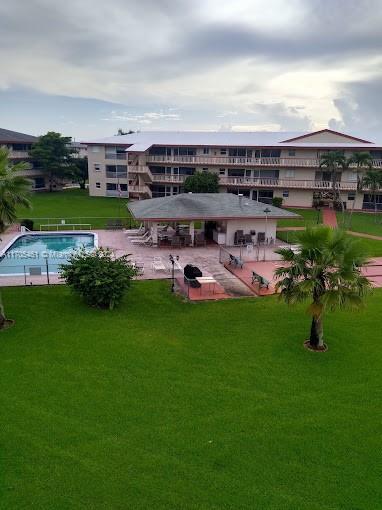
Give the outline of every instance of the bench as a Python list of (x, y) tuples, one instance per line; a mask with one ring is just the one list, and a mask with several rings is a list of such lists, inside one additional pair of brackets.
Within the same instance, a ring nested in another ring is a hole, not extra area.
[(258, 282), (260, 288), (269, 288), (270, 281), (269, 281), (264, 277), (258, 274), (254, 271), (252, 273), (252, 284), (255, 284), (253, 283)]

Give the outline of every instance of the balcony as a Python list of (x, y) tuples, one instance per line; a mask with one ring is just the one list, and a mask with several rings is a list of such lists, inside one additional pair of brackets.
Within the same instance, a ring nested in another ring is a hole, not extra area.
[(116, 172), (106, 171), (106, 176), (107, 178), (116, 179), (127, 179), (127, 172)]
[(181, 175), (161, 174), (152, 174), (154, 184), (155, 183), (166, 183), (183, 184), (186, 179), (189, 175)]
[(140, 198), (151, 198), (152, 194), (151, 190), (148, 186), (144, 185), (129, 185), (128, 190), (129, 188), (129, 195), (132, 196), (137, 196)]
[[(297, 189), (330, 190), (333, 186), (332, 181), (303, 180), (268, 178), (256, 178), (234, 177), (227, 177), (221, 176), (219, 182), (220, 185), (227, 186), (245, 187), (252, 188), (252, 187), (259, 188), (274, 188)], [(337, 186), (340, 191), (357, 191), (357, 182), (342, 181), (337, 183)]]
[(129, 192), (127, 191), (109, 190), (106, 190), (106, 196), (111, 197), (127, 197), (129, 196)]
[(139, 165), (135, 166), (136, 165), (130, 165), (128, 168), (129, 175), (135, 174), (140, 175), (142, 175), (144, 181), (148, 182), (152, 182), (154, 178), (154, 177), (150, 170), (148, 166), (143, 165)]
[(30, 156), (28, 151), (15, 151), (11, 150), (10, 153), (10, 158), (11, 160), (16, 159), (30, 159)]
[[(148, 155), (147, 162), (152, 163), (181, 164), (211, 165), (223, 167), (228, 166), (255, 167), (282, 167), (305, 168), (318, 168), (321, 161), (317, 158), (279, 158), (275, 157), (257, 158), (239, 157), (221, 156), (217, 157), (203, 156), (188, 156)], [(382, 160), (373, 160), (373, 168), (382, 168)], [(349, 168), (356, 168), (356, 164), (352, 164)]]
[(105, 153), (105, 159), (108, 160), (126, 160), (127, 158), (127, 154), (125, 153)]

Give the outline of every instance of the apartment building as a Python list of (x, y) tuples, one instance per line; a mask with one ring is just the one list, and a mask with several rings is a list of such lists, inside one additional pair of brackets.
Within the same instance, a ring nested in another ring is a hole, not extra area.
[[(140, 132), (85, 142), (88, 150), (89, 174), (89, 191), (91, 196), (121, 196), (140, 199), (178, 194), (182, 192), (185, 179), (196, 172), (214, 172), (219, 175), (220, 191), (238, 194), (269, 204), (273, 197), (283, 197), (283, 205), (291, 207), (311, 207), (315, 198), (324, 197), (332, 188), (330, 172), (320, 166), (320, 157), (331, 150), (342, 151), (347, 158), (356, 152), (369, 152), (373, 160), (373, 167), (382, 169), (382, 145), (328, 129), (308, 133), (260, 132)], [(349, 207), (357, 209), (372, 209), (374, 205), (373, 198), (367, 189), (357, 189), (357, 167), (353, 164), (337, 173), (337, 186), (341, 200)], [(382, 210), (382, 189), (377, 199)]]
[(32, 182), (32, 186), (34, 190), (41, 190), (46, 189), (46, 186), (44, 174), (38, 168), (34, 167), (30, 157), (29, 152), (34, 142), (37, 142), (37, 138), (31, 135), (0, 128), (0, 146), (5, 146), (8, 150), (10, 155), (10, 159), (15, 163), (22, 161), (28, 162), (29, 169), (21, 173), (28, 177)]

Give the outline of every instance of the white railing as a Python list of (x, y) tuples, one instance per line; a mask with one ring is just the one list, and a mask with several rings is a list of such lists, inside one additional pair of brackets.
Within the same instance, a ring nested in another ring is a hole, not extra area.
[(105, 153), (105, 159), (108, 160), (126, 160), (127, 158), (127, 157), (126, 153)]
[[(319, 167), (321, 161), (317, 158), (290, 158), (266, 157), (261, 158), (239, 157), (221, 156), (217, 157), (203, 156), (184, 156), (152, 155), (147, 155), (147, 162), (154, 163), (166, 163), (189, 164), (220, 165), (219, 166), (231, 165), (248, 166), (283, 167)], [(382, 160), (378, 159), (373, 160), (373, 167), (378, 168), (382, 168)], [(349, 168), (356, 168), (357, 164), (351, 164)]]
[[(235, 177), (227, 177), (221, 176), (219, 181), (221, 185), (229, 185), (245, 187), (256, 187), (279, 188), (318, 189), (330, 189), (334, 186), (331, 181), (301, 180), (269, 178), (257, 178)], [(357, 190), (357, 182), (343, 182), (345, 181), (336, 183), (339, 190)]]
[(184, 182), (188, 176), (186, 175), (181, 175), (161, 174), (152, 174), (153, 180), (153, 182), (161, 182), (172, 183), (176, 183), (180, 184)]
[(148, 186), (136, 185), (129, 185), (129, 193), (143, 195), (147, 195), (150, 197), (152, 197), (152, 193), (150, 188)]
[(29, 152), (27, 151), (15, 151), (11, 150), (10, 153), (10, 159), (29, 159), (30, 157)]
[(115, 197), (128, 197), (128, 191), (109, 190), (106, 190), (106, 196)]

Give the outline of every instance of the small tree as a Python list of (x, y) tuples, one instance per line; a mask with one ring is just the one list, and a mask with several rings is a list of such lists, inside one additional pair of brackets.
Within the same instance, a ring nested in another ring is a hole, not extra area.
[(30, 155), (37, 167), (47, 174), (49, 181), (49, 190), (52, 191), (55, 183), (62, 180), (71, 168), (72, 164), (72, 156), (76, 153), (76, 149), (71, 146), (71, 137), (65, 137), (58, 133), (51, 131), (44, 135), (39, 137), (38, 141), (33, 145), (30, 151)]
[(86, 185), (86, 181), (88, 180), (88, 161), (87, 157), (82, 157), (80, 158), (73, 158), (71, 165), (67, 173), (67, 176), (79, 184), (81, 189), (85, 189)]
[[(356, 152), (350, 157), (349, 164), (356, 164), (357, 186), (357, 192), (361, 192), (362, 190), (363, 173), (362, 173), (364, 169), (372, 169), (372, 158), (369, 152)], [(350, 214), (350, 218), (349, 227), (351, 227), (352, 221), (352, 217), (355, 207), (356, 199), (356, 195), (353, 201), (352, 208)]]
[(366, 187), (370, 190), (370, 194), (372, 195), (374, 203), (375, 222), (377, 222), (377, 214), (378, 210), (377, 203), (377, 193), (382, 187), (382, 172), (378, 170), (369, 170), (365, 175), (362, 180), (362, 186)]
[(92, 252), (82, 250), (71, 255), (67, 264), (60, 266), (60, 272), (61, 276), (71, 288), (81, 296), (88, 305), (104, 309), (107, 308), (112, 309), (120, 303), (125, 293), (130, 285), (131, 280), (137, 273), (129, 260), (128, 255), (125, 255), (118, 258), (114, 258), (111, 250), (100, 248)]
[(196, 172), (195, 174), (187, 177), (184, 183), (184, 188), (185, 192), (202, 193), (218, 193), (219, 189), (219, 177), (216, 173), (208, 172)]
[(317, 350), (324, 350), (323, 323), (324, 313), (328, 310), (351, 308), (355, 309), (362, 306), (364, 297), (370, 287), (370, 282), (361, 273), (361, 266), (365, 265), (367, 261), (360, 244), (346, 235), (344, 231), (323, 226), (306, 229), (308, 230), (295, 235), (300, 248), (297, 253), (288, 248), (283, 248), (276, 251), (287, 265), (277, 268), (275, 273), (279, 280), (275, 288), (281, 291), (280, 297), (292, 305), (300, 302), (311, 301), (307, 311), (312, 317), (309, 344), (310, 348)]

